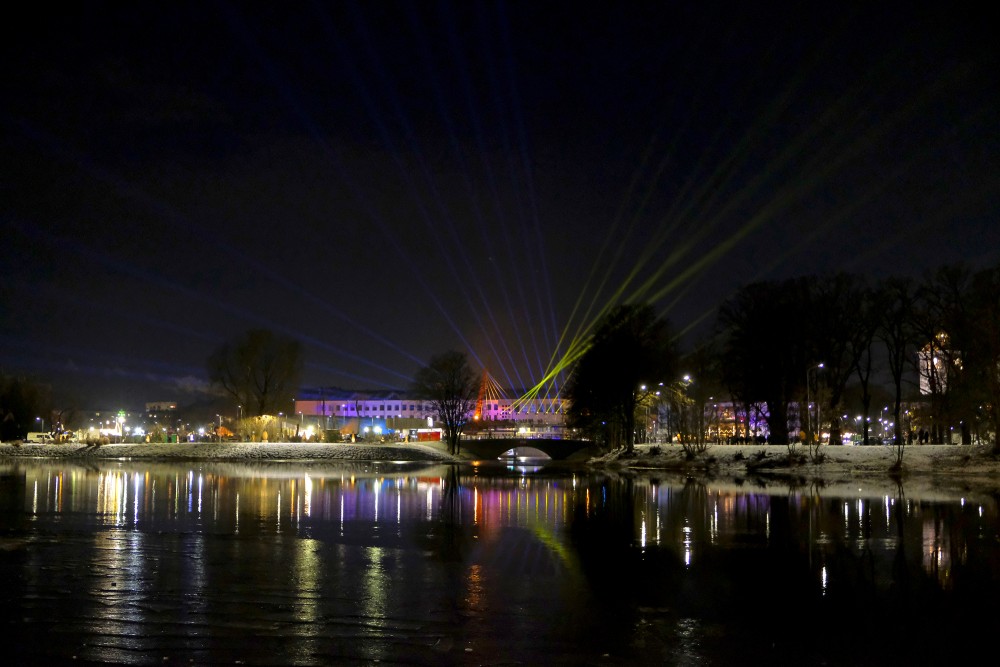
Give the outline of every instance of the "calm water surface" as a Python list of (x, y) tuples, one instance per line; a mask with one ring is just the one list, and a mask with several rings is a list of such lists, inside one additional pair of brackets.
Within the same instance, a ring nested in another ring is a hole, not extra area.
[(822, 488), (778, 489), (753, 485), (604, 474), (583, 469), (405, 464), (197, 464), (97, 461), (87, 464), (18, 461), (0, 466), (0, 618), (8, 664), (111, 663), (146, 664), (451, 664), (522, 665), (940, 664), (992, 651), (1000, 614), (1000, 533), (996, 499), (929, 501), (906, 497), (905, 488), (888, 497), (829, 497)]

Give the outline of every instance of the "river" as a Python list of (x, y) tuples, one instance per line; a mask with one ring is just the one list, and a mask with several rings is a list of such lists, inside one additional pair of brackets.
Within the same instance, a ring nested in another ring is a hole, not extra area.
[(788, 488), (743, 481), (676, 479), (663, 475), (610, 473), (569, 466), (393, 463), (191, 463), (97, 460), (85, 464), (41, 459), (4, 463), (0, 470), (0, 612), (9, 664), (269, 664), (540, 665), (929, 664), (959, 660), (989, 649), (1000, 618), (1000, 525), (996, 498), (911, 499), (904, 488), (885, 496), (830, 495), (820, 487)]

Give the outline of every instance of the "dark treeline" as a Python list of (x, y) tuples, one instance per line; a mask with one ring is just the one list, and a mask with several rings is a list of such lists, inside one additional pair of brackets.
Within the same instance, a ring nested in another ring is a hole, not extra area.
[[(667, 416), (656, 426), (694, 451), (704, 446), (714, 403), (730, 400), (737, 415), (737, 437), (755, 437), (754, 423), (764, 422), (769, 443), (784, 444), (801, 437), (811, 446), (819, 441), (815, 434), (829, 432), (831, 442), (838, 442), (845, 429), (859, 431), (866, 443), (879, 416), (892, 423), (891, 434), (901, 458), (902, 447), (917, 438), (932, 443), (991, 441), (997, 451), (1000, 415), (1000, 266), (976, 271), (963, 266), (943, 266), (918, 279), (891, 277), (877, 281), (846, 273), (753, 283), (742, 288), (720, 306), (715, 333), (686, 354), (680, 354), (670, 326), (646, 304), (626, 304), (615, 309), (596, 327), (587, 351), (575, 366), (563, 395), (570, 400), (567, 424), (611, 449), (632, 450), (634, 443), (650, 439), (650, 416)], [(53, 412), (50, 388), (24, 378), (0, 376), (0, 440), (16, 439), (33, 430), (51, 430), (55, 422), (65, 425), (72, 421), (68, 412)], [(298, 369), (299, 362), (283, 365), (271, 363), (274, 355), (257, 355), (252, 363), (240, 356), (232, 367), (247, 372), (255, 366)], [(280, 388), (274, 396), (289, 396), (295, 381), (268, 382), (263, 386)], [(241, 406), (249, 408), (253, 396), (233, 393)]]
[(829, 433), (829, 442), (839, 443), (845, 430), (859, 432), (864, 442), (891, 436), (901, 464), (903, 447), (910, 442), (949, 443), (959, 436), (964, 443), (997, 439), (1000, 398), (1000, 267), (975, 272), (962, 266), (945, 266), (917, 280), (895, 276), (877, 281), (846, 273), (753, 283), (740, 289), (720, 306), (715, 333), (686, 354), (679, 353), (669, 326), (648, 304), (621, 304), (599, 323), (565, 388), (568, 425), (609, 448), (631, 452), (634, 443), (650, 440), (651, 426), (693, 454), (704, 450), (707, 436), (720, 437), (717, 403), (732, 402), (736, 437), (756, 438), (764, 435), (771, 444), (808, 443), (815, 455), (822, 440), (818, 434)]
[(49, 387), (26, 378), (14, 376), (0, 376), (0, 441), (6, 442), (23, 438), (29, 431), (44, 431), (49, 426), (46, 422), (51, 412), (51, 392)]
[(756, 406), (763, 406), (771, 442), (787, 444), (792, 422), (789, 413), (792, 406), (816, 405), (819, 422), (798, 418), (798, 423), (817, 432), (828, 430), (834, 443), (844, 428), (841, 416), (859, 414), (867, 442), (876, 393), (888, 389), (895, 443), (899, 448), (921, 433), (932, 443), (951, 442), (950, 434), (959, 433), (964, 444), (975, 437), (996, 439), (1000, 393), (1000, 266), (976, 272), (962, 266), (944, 266), (917, 280), (895, 276), (875, 282), (857, 275), (808, 276), (747, 285), (720, 307), (715, 342), (719, 362), (716, 381), (745, 415)]

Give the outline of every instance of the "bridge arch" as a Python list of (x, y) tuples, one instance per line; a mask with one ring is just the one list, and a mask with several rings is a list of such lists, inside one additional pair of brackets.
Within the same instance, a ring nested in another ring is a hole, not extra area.
[(601, 453), (600, 449), (593, 442), (580, 440), (533, 439), (514, 438), (505, 439), (477, 439), (461, 440), (461, 450), (465, 458), (495, 459), (505, 452), (517, 448), (531, 448), (541, 452), (553, 460), (585, 460)]

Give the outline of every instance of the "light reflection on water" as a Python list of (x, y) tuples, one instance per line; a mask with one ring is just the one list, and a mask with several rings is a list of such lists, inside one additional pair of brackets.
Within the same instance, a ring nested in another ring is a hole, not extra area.
[[(496, 660), (554, 664), (613, 663), (677, 664), (794, 659), (839, 664), (876, 664), (890, 648), (926, 658), (935, 652), (924, 644), (942, 627), (968, 631), (998, 621), (998, 612), (979, 610), (997, 592), (1000, 569), (998, 514), (995, 500), (922, 501), (905, 496), (826, 497), (821, 487), (748, 490), (733, 482), (664, 481), (641, 475), (620, 476), (577, 469), (499, 464), (464, 467), (379, 464), (332, 466), (95, 462), (88, 467), (41, 461), (4, 468), (4, 537), (13, 547), (0, 550), (3, 580), (16, 582), (1, 601), (9, 618), (27, 619), (21, 657), (28, 661), (65, 658), (142, 662), (159, 653), (172, 662), (259, 661), (326, 664), (338, 661), (477, 664)], [(852, 619), (847, 641), (865, 649), (862, 656), (814, 629), (818, 623), (841, 624)], [(56, 623), (67, 643), (45, 643), (43, 637)]]

